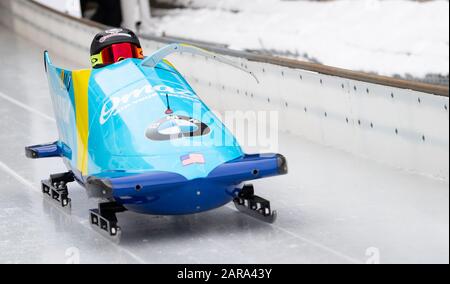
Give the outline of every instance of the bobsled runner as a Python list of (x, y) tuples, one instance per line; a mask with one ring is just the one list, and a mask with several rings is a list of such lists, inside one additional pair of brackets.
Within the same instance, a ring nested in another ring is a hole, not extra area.
[(144, 58), (129, 58), (102, 68), (70, 71), (54, 66), (47, 51), (43, 54), (59, 137), (56, 142), (25, 147), (27, 157), (34, 159), (60, 157), (69, 171), (64, 173), (54, 174), (42, 182), (42, 192), (63, 206), (70, 208), (71, 202), (67, 184), (75, 181), (85, 188), (89, 197), (100, 199), (98, 208), (90, 210), (90, 223), (116, 237), (120, 232), (115, 214), (128, 210), (144, 214), (173, 215), (198, 213), (220, 207), (232, 201), (240, 211), (267, 222), (274, 222), (277, 213), (271, 209), (269, 201), (255, 195), (253, 187), (248, 181), (287, 173), (287, 161), (281, 154), (266, 154), (248, 155), (244, 153), (233, 135), (209, 109), (174, 66), (164, 58), (175, 52), (194, 53), (231, 65), (253, 75), (228, 59), (195, 47), (181, 44), (171, 44)]

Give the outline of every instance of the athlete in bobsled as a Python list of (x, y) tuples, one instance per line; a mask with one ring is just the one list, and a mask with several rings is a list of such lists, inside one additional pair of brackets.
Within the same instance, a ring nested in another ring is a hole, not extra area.
[(69, 172), (51, 175), (49, 179), (42, 181), (42, 191), (65, 207), (71, 207), (67, 183), (76, 181), (85, 188), (89, 196), (101, 199), (99, 207), (90, 211), (90, 222), (115, 237), (121, 232), (117, 224), (116, 213), (128, 210), (145, 214), (166, 215), (190, 214), (213, 209), (233, 201), (240, 211), (267, 222), (274, 222), (277, 213), (271, 210), (269, 201), (255, 195), (252, 185), (243, 182), (287, 173), (286, 159), (280, 154), (248, 155), (244, 153), (233, 135), (200, 99), (185, 79), (165, 58), (172, 53), (181, 52), (198, 54), (233, 66), (255, 76), (228, 59), (189, 45), (173, 44), (162, 48), (148, 57), (144, 57), (140, 41), (132, 31), (124, 29), (113, 29), (97, 34), (91, 44), (91, 57), (92, 69), (70, 71), (56, 67), (51, 62), (47, 51), (44, 55), (45, 65), (60, 139), (53, 143), (26, 147), (26, 156), (35, 159), (61, 156)]

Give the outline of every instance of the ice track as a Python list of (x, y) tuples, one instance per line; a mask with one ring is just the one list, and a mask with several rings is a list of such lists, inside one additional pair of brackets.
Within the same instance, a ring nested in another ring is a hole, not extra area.
[[(364, 263), (378, 260), (382, 263), (449, 263), (449, 182), (404, 172), (293, 136), (280, 134), (280, 152), (288, 156), (290, 175), (255, 182), (257, 193), (271, 200), (274, 208), (278, 210), (279, 217), (275, 225), (268, 225), (241, 214), (231, 205), (202, 214), (173, 217), (148, 216), (125, 212), (117, 216), (123, 231), (120, 243), (114, 242), (93, 230), (88, 223), (88, 209), (97, 207), (95, 200), (89, 200), (81, 187), (74, 183), (70, 185), (72, 212), (61, 209), (43, 197), (40, 191), (40, 180), (52, 173), (64, 171), (63, 163), (58, 159), (34, 161), (24, 158), (24, 146), (54, 140), (57, 136), (42, 60), (43, 47), (32, 44), (0, 25), (0, 114), (2, 118), (0, 122), (0, 263), (64, 263), (69, 262), (98, 263)], [(79, 67), (55, 56), (54, 61), (66, 66)]]

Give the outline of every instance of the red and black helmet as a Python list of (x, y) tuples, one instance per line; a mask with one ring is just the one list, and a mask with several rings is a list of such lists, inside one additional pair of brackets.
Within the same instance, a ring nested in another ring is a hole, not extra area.
[(96, 68), (105, 66), (129, 58), (144, 58), (140, 42), (135, 33), (130, 30), (122, 28), (115, 28), (98, 33), (93, 39), (90, 50), (92, 67)]

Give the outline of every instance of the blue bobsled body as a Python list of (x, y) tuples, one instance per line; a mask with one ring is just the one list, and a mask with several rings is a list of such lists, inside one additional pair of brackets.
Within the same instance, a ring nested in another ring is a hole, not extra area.
[(231, 201), (240, 191), (244, 181), (287, 173), (286, 162), (283, 156), (277, 154), (255, 155), (246, 155), (232, 134), (201, 100), (180, 73), (168, 61), (162, 61), (154, 67), (143, 66), (140, 59), (127, 59), (112, 65), (97, 69), (70, 71), (53, 66), (46, 52), (45, 61), (50, 90), (60, 138), (54, 144), (34, 147), (35, 158), (59, 156), (63, 158), (68, 169), (73, 172), (77, 181), (85, 187), (90, 196), (111, 199), (128, 209), (139, 213), (168, 215), (195, 213), (219, 207)]

